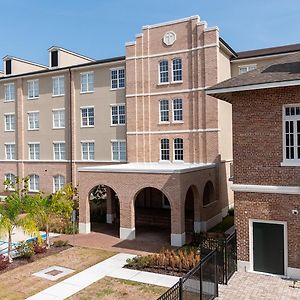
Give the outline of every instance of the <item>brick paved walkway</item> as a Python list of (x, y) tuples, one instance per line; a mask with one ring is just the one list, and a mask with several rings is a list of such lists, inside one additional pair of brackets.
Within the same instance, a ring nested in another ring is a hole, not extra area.
[(299, 288), (292, 288), (293, 281), (276, 277), (250, 273), (240, 272), (236, 272), (233, 276), (227, 286), (223, 285), (219, 285), (219, 295), (218, 300), (236, 300), (234, 299), (250, 300), (300, 300), (300, 285), (298, 285)]

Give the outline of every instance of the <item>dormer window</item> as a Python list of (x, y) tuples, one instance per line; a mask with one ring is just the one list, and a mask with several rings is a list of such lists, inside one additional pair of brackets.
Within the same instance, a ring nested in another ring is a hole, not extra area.
[(8, 60), (6, 60), (5, 63), (5, 74), (7, 75), (11, 75), (12, 73), (12, 63), (10, 59)]
[(53, 50), (52, 52), (51, 50), (51, 59), (50, 64), (51, 68), (54, 68), (58, 67), (58, 52), (57, 50)]

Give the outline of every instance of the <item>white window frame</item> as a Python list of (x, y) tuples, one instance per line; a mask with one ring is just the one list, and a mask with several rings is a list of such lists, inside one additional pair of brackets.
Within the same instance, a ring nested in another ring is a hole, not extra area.
[[(80, 73), (80, 92), (81, 94), (92, 93), (94, 92), (94, 83), (95, 81), (94, 72), (92, 71), (88, 72), (84, 72)], [(87, 80), (86, 84), (87, 88), (84, 92), (83, 87), (83, 77), (86, 76), (87, 76)], [(90, 75), (94, 76), (92, 77), (93, 79), (92, 84), (90, 84), (88, 79), (89, 75)]]
[[(39, 192), (40, 188), (40, 176), (36, 174), (32, 174), (30, 175), (29, 176), (29, 192)], [(32, 177), (34, 180), (34, 182), (31, 181)], [(33, 187), (32, 185), (33, 183)]]
[[(158, 62), (158, 79), (159, 85), (165, 85), (169, 84), (170, 77), (169, 70), (169, 61), (167, 59), (163, 59)], [(163, 62), (167, 62), (167, 71), (161, 71), (161, 63)], [(163, 73), (167, 73), (167, 81), (161, 81), (161, 74)]]
[[(177, 137), (173, 139), (173, 161), (176, 162), (184, 162), (184, 139), (181, 137)], [(177, 139), (181, 139), (182, 141), (182, 149), (176, 149), (175, 148), (175, 140)], [(176, 159), (176, 155), (175, 154), (176, 150), (178, 150), (176, 151), (182, 150), (182, 154), (183, 158), (182, 160), (180, 159)]]
[[(170, 104), (168, 99), (162, 99), (160, 100), (159, 101), (159, 124), (169, 124), (170, 122)], [(168, 113), (168, 121), (162, 121), (162, 113), (163, 111), (167, 111)], [(168, 109), (166, 110), (167, 109), (162, 110), (161, 108), (161, 104), (163, 101), (167, 101), (165, 102), (168, 103)]]
[[(111, 157), (112, 161), (123, 162), (125, 162), (127, 159), (127, 147), (126, 140), (111, 140)], [(118, 149), (118, 159), (114, 159), (114, 156), (113, 145), (115, 143), (119, 144), (117, 145)], [(121, 159), (121, 143), (124, 143), (125, 145), (125, 159)]]
[[(65, 176), (59, 174), (54, 176), (53, 177), (53, 193), (54, 193), (60, 190), (64, 187), (66, 183)], [(56, 187), (56, 183), (58, 183), (58, 190)], [(56, 179), (58, 179), (58, 182), (56, 182)]]
[[(14, 132), (16, 127), (16, 122), (15, 113), (5, 113), (4, 116), (4, 131), (7, 132)], [(10, 120), (9, 125), (8, 127), (7, 125), (7, 117), (11, 117), (8, 119)], [(13, 119), (13, 123), (12, 121)]]
[[(81, 142), (81, 159), (84, 161), (94, 161), (95, 159), (95, 140), (84, 140), (82, 141)], [(84, 158), (83, 144), (87, 144), (87, 150), (88, 148), (87, 154), (87, 158)], [(91, 158), (92, 154), (91, 156), (90, 148), (90, 144), (93, 144), (94, 146), (93, 158)]]
[[(111, 90), (124, 89), (125, 89), (126, 83), (126, 78), (125, 67), (120, 67), (116, 68), (111, 68), (110, 70), (111, 74), (110, 72), (111, 78)], [(124, 72), (124, 86), (120, 86), (120, 82), (122, 78), (120, 76), (120, 71), (123, 70)], [(112, 78), (112, 75), (113, 71), (117, 71), (117, 78), (115, 79)], [(113, 87), (113, 81), (116, 81), (117, 83), (117, 87)]]
[[(122, 126), (126, 125), (126, 107), (125, 103), (118, 103), (116, 104), (112, 104), (110, 105), (111, 117), (111, 126)], [(120, 107), (124, 106), (122, 107), (124, 107), (124, 123), (120, 123), (120, 115), (121, 117), (120, 111)], [(114, 116), (117, 116), (117, 120), (118, 119), (116, 124), (113, 124), (113, 108), (116, 107), (117, 107), (117, 114)]]
[(11, 82), (12, 83), (8, 83), (4, 84), (4, 102), (14, 102), (16, 97), (16, 94), (15, 83)]
[[(240, 74), (238, 75), (243, 74), (256, 69), (257, 68), (257, 64), (250, 64), (246, 65), (242, 65), (238, 66), (239, 73)], [(242, 71), (240, 70), (245, 68), (247, 70), (244, 72), (240, 72)]]
[[(5, 173), (4, 175), (5, 181), (8, 180), (10, 180), (11, 184), (14, 185), (16, 184), (16, 176), (12, 173)], [(5, 185), (5, 189), (9, 190), (10, 191), (14, 191), (15, 189), (13, 187)], [(14, 179), (13, 181), (11, 178), (12, 176)]]
[[(182, 83), (183, 81), (183, 62), (182, 58), (178, 57), (173, 59), (172, 60), (171, 66), (172, 72), (172, 79), (171, 83)], [(179, 80), (174, 80), (174, 64), (173, 66), (175, 60), (180, 60), (181, 62), (181, 69), (177, 69), (180, 70), (181, 74), (181, 79)]]
[[(27, 112), (28, 126), (28, 130), (31, 131), (35, 131), (40, 129), (40, 112), (38, 111), (29, 111)], [(38, 127), (35, 127), (31, 128), (30, 125), (30, 115), (33, 115), (34, 114), (38, 116), (37, 119), (37, 121), (35, 119), (33, 123), (35, 126), (36, 124), (37, 123)]]
[[(16, 160), (16, 147), (15, 143), (6, 143), (4, 144), (5, 146), (5, 159), (8, 160)], [(14, 150), (13, 154), (14, 152), (13, 158), (7, 158), (11, 156), (12, 156), (11, 146), (14, 146)], [(10, 151), (8, 153), (7, 149), (8, 151), (8, 146), (10, 147)]]
[[(162, 140), (161, 138), (159, 142), (160, 144), (160, 160), (158, 161), (163, 162), (170, 162), (171, 158), (170, 160), (171, 156), (169, 155), (171, 155), (170, 150), (170, 139), (168, 138), (162, 138)], [(167, 140), (168, 142), (168, 147), (169, 145), (168, 149), (162, 149), (162, 142), (163, 140)], [(162, 151), (164, 150), (164, 151), (168, 151), (168, 153), (169, 159), (162, 159), (163, 155)]]
[[(65, 108), (59, 108), (57, 109), (53, 109), (52, 112), (53, 129), (61, 129), (65, 128)], [(58, 118), (58, 123), (59, 123), (57, 127), (55, 125), (55, 113), (59, 113), (59, 115), (62, 113), (63, 111), (63, 124), (64, 122), (63, 127), (61, 124), (62, 122), (60, 118)]]
[[(31, 161), (40, 160), (40, 146), (40, 142), (29, 142), (28, 145), (28, 159)], [(30, 147), (30, 146), (34, 146), (33, 158), (31, 158)], [(36, 150), (37, 149), (39, 150), (37, 153)], [(39, 147), (36, 147), (37, 146)]]
[[(65, 80), (64, 75), (60, 75), (62, 76), (58, 76), (52, 77), (52, 97), (57, 97), (64, 96), (65, 94)], [(59, 93), (55, 94), (55, 81), (57, 81), (58, 85), (58, 92)], [(61, 85), (61, 81), (62, 79), (62, 83)]]
[[(81, 123), (81, 128), (91, 128), (95, 127), (95, 110), (94, 106), (82, 106), (84, 107), (80, 107), (80, 111)], [(83, 125), (82, 109), (83, 110), (85, 109), (93, 109), (94, 114), (92, 115), (94, 115), (93, 120), (94, 118), (94, 124), (92, 125), (88, 124), (90, 123), (88, 113), (87, 115), (88, 125)]]
[[(53, 159), (56, 161), (66, 160), (66, 145), (65, 141), (54, 141), (53, 144)], [(58, 146), (58, 157), (56, 157), (56, 154), (55, 147)], [(64, 147), (64, 151), (62, 151), (62, 144)]]
[[(176, 98), (172, 100), (172, 123), (184, 123), (183, 116), (183, 99), (181, 98)], [(175, 111), (181, 111), (181, 116), (182, 116), (181, 120), (175, 120)], [(177, 100), (181, 100), (181, 109), (176, 108), (175, 110), (174, 103)]]
[[(296, 115), (296, 108), (298, 107), (300, 111), (300, 103), (295, 103), (297, 104), (287, 104), (282, 106), (282, 135), (283, 155), (283, 159), (281, 163), (281, 166), (300, 166), (300, 159), (296, 158), (298, 157), (297, 146), (297, 121), (300, 121), (300, 114)], [(285, 122), (288, 121), (293, 121), (293, 127), (294, 147), (294, 159), (287, 159), (286, 156), (286, 137)], [(285, 112), (286, 108), (293, 108), (295, 109), (295, 113), (294, 115), (286, 116)]]
[[(30, 100), (38, 99), (39, 97), (39, 79), (36, 79), (32, 80), (28, 80), (27, 83), (27, 99)], [(33, 96), (30, 96), (29, 91), (30, 88), (29, 87), (30, 84), (32, 84)]]

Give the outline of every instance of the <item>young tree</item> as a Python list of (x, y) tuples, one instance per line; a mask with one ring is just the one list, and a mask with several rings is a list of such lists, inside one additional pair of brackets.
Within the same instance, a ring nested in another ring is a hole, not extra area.
[[(8, 237), (8, 259), (11, 264), (12, 260), (12, 238), (13, 230), (18, 227), (23, 229), (25, 233), (29, 234), (33, 234), (39, 237), (39, 231), (36, 223), (34, 219), (31, 214), (25, 213), (24, 200), (29, 197), (26, 188), (27, 183), (28, 179), (26, 178), (21, 180), (21, 182), (17, 180), (16, 184), (5, 180), (5, 184), (6, 188), (15, 189), (11, 193), (0, 206), (0, 235), (4, 235)], [(25, 188), (20, 189), (16, 187), (21, 185)]]
[(69, 184), (53, 194), (46, 196), (40, 193), (31, 198), (28, 198), (26, 206), (28, 211), (40, 226), (45, 228), (46, 234), (46, 243), (48, 249), (50, 247), (49, 230), (50, 225), (53, 219), (58, 219), (65, 220), (70, 218), (73, 210), (74, 204), (74, 198), (76, 194), (76, 189)]

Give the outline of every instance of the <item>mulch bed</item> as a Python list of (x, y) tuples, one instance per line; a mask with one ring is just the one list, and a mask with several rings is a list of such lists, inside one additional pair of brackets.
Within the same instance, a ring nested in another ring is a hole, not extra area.
[(181, 271), (181, 272), (178, 270), (173, 270), (170, 268), (166, 268), (156, 267), (147, 267), (139, 268), (135, 266), (133, 266), (125, 265), (124, 268), (136, 270), (149, 272), (161, 274), (174, 276), (181, 277), (187, 274), (189, 272), (187, 271)]
[(16, 268), (33, 262), (40, 259), (51, 255), (56, 254), (63, 251), (68, 249), (72, 247), (71, 245), (65, 245), (67, 246), (57, 247), (52, 246), (44, 253), (40, 253), (36, 254), (29, 259), (19, 258), (14, 258), (12, 263), (8, 265), (5, 269), (1, 270), (0, 271), (0, 275), (6, 272)]

